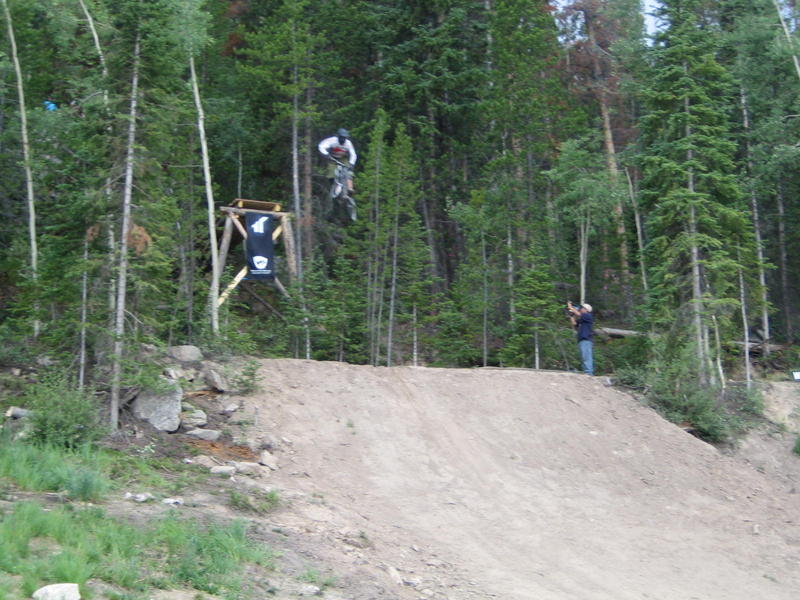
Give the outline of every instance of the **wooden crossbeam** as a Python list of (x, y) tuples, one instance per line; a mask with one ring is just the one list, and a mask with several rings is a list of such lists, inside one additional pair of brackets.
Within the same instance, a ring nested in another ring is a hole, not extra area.
[(218, 300), (218, 306), (221, 306), (227, 299), (231, 293), (239, 284), (246, 275), (248, 271), (248, 267), (245, 265), (239, 272), (228, 286), (220, 296)]

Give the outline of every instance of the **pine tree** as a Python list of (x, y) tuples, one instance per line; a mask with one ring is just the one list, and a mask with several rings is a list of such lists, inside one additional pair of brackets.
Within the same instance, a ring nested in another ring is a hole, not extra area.
[(556, 326), (564, 303), (557, 297), (552, 275), (542, 254), (533, 242), (524, 256), (525, 267), (521, 269), (519, 281), (516, 287), (518, 302), (518, 309), (511, 324), (511, 334), (500, 352), (500, 357), (504, 364), (509, 366), (530, 367), (537, 369), (556, 361), (548, 361), (545, 355), (552, 355), (552, 350), (557, 347), (556, 338), (557, 333)]
[(641, 121), (645, 148), (642, 160), (644, 197), (649, 213), (648, 222), (653, 283), (650, 322), (659, 327), (666, 326), (682, 315), (690, 322), (700, 384), (709, 384), (715, 380), (711, 334), (713, 311), (731, 307), (730, 299), (735, 297), (735, 255), (731, 240), (743, 234), (746, 222), (739, 203), (741, 196), (736, 180), (735, 147), (729, 133), (728, 112), (731, 108), (732, 90), (730, 76), (716, 59), (719, 35), (713, 24), (702, 19), (701, 3), (695, 0), (667, 0), (658, 12), (666, 27), (657, 37), (652, 52), (652, 69), (648, 83), (642, 91), (648, 111)]

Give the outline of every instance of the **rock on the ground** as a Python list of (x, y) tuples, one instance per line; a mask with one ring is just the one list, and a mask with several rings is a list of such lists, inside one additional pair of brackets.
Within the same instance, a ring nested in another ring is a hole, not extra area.
[(209, 422), (206, 414), (203, 410), (195, 409), (190, 411), (186, 411), (181, 414), (181, 423), (186, 427), (204, 427)]
[(132, 500), (138, 503), (142, 503), (154, 500), (154, 496), (149, 492), (134, 494), (126, 491), (125, 498)]
[(133, 413), (136, 418), (147, 421), (158, 430), (171, 432), (177, 430), (180, 424), (181, 403), (183, 392), (180, 386), (170, 381), (165, 379), (169, 387), (169, 391), (163, 392), (143, 391), (134, 400), (132, 406)]
[(263, 466), (258, 463), (252, 462), (232, 462), (237, 472), (255, 477), (259, 477), (265, 474), (265, 470), (268, 475), (269, 470), (264, 468)]
[(12, 406), (6, 411), (5, 416), (12, 419), (17, 419), (27, 417), (31, 415), (32, 411), (25, 409), (13, 406)]
[(199, 455), (194, 458), (194, 463), (207, 468), (211, 468), (219, 465), (218, 461), (212, 457), (207, 455)]
[(214, 441), (218, 440), (221, 435), (221, 431), (217, 430), (209, 429), (201, 429), (197, 428), (186, 432), (186, 436), (187, 435), (200, 439), (207, 441)]
[(227, 379), (223, 374), (224, 370), (222, 366), (207, 360), (203, 365), (202, 376), (205, 383), (212, 389), (218, 392), (230, 391), (231, 388)]
[(40, 588), (33, 593), (32, 598), (35, 600), (81, 600), (81, 597), (78, 584), (70, 583), (51, 584), (50, 585)]
[(174, 359), (181, 362), (197, 362), (203, 360), (203, 356), (201, 350), (195, 346), (191, 345), (170, 346), (167, 351), (168, 355)]
[(267, 450), (263, 450), (260, 454), (259, 460), (259, 464), (263, 465), (270, 468), (272, 471), (277, 470), (278, 466), (277, 459)]
[(221, 466), (215, 466), (210, 469), (210, 473), (216, 475), (226, 475), (231, 476), (235, 474), (236, 470), (237, 469), (233, 466), (224, 465), (226, 466), (219, 465)]
[(237, 403), (230, 403), (225, 406), (221, 412), (221, 414), (230, 414), (236, 412), (239, 408), (239, 404)]

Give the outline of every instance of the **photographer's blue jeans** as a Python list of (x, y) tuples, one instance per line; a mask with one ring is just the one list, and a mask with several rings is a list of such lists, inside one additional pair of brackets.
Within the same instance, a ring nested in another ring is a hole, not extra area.
[(580, 352), (583, 369), (585, 374), (593, 375), (593, 355), (592, 340), (580, 340), (578, 344)]

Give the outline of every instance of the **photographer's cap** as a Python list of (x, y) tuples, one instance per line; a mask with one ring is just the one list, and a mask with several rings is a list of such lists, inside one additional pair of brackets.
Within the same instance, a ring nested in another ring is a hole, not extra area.
[(580, 306), (585, 309), (589, 312), (592, 312), (592, 306), (589, 304), (585, 303)]

